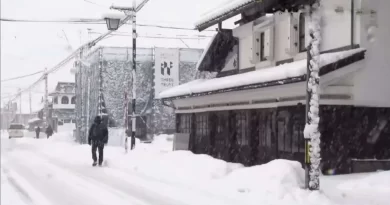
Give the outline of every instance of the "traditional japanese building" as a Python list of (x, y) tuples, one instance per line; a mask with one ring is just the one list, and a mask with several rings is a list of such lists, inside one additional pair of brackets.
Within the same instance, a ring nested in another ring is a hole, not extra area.
[[(278, 158), (304, 161), (304, 143), (303, 132), (306, 114), (305, 108), (306, 100), (307, 47), (309, 38), (309, 17), (304, 8), (311, 1), (253, 0), (235, 0), (209, 13), (196, 23), (196, 28), (201, 31), (215, 25), (220, 27), (197, 65), (198, 70), (218, 73), (215, 79), (199, 79), (173, 88), (160, 93), (159, 98), (176, 109), (176, 137), (180, 144), (181, 149), (188, 149), (195, 153), (206, 154), (228, 161), (252, 165), (265, 163)], [(321, 24), (320, 67), (320, 124), (322, 169), (338, 173), (347, 173), (353, 171), (366, 171), (378, 169), (390, 169), (388, 161), (390, 157), (390, 92), (385, 90), (390, 87), (390, 82), (387, 78), (390, 74), (390, 54), (384, 50), (390, 47), (389, 1), (385, 0), (372, 1), (368, 0), (323, 0), (321, 6), (322, 20)], [(242, 16), (235, 29), (224, 29), (222, 22), (236, 15)]]
[(54, 91), (48, 94), (52, 97), (52, 125), (54, 130), (62, 129), (71, 130), (75, 128), (75, 106), (76, 102), (75, 89), (75, 82), (58, 82), (56, 87)]

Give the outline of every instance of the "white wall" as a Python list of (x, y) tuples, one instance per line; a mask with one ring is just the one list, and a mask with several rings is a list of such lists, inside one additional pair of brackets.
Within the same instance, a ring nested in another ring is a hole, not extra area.
[(253, 28), (253, 22), (251, 22), (233, 29), (233, 36), (238, 38), (239, 40), (239, 69), (244, 69), (254, 67), (255, 65), (251, 62), (252, 58), (253, 34), (252, 36)]
[[(345, 46), (350, 45), (351, 37), (351, 0), (325, 0), (327, 1), (322, 1), (323, 9), (322, 25), (321, 26), (322, 32), (321, 50), (328, 50)], [(343, 8), (345, 10), (340, 13), (334, 12), (337, 7)], [(354, 43), (359, 43), (358, 41)]]
[(357, 74), (354, 79), (355, 99), (357, 105), (377, 106), (390, 107), (390, 61), (390, 11), (389, 13), (390, 4), (390, 0), (362, 0), (362, 9), (368, 12), (371, 8), (377, 12), (377, 22), (378, 28), (377, 28), (374, 36), (376, 41), (370, 43), (367, 39), (367, 28), (371, 23), (375, 23), (375, 21), (371, 22), (370, 14), (365, 14), (361, 15), (361, 25), (360, 34), (362, 47), (367, 48), (366, 57), (366, 67)]
[[(347, 46), (349, 46), (351, 42), (351, 0), (327, 0), (322, 2), (322, 10), (323, 14), (321, 26), (322, 32), (321, 51), (329, 50)], [(306, 58), (306, 53), (304, 52), (299, 53), (299, 49), (294, 53), (289, 52), (290, 44), (290, 14), (287, 12), (278, 12), (274, 14), (275, 21), (274, 26), (273, 56), (274, 55), (273, 59), (271, 63), (259, 63), (255, 68), (262, 68), (276, 65), (276, 62), (293, 58), (296, 60)], [(252, 22), (234, 29), (233, 34), (234, 36), (239, 38), (239, 68), (242, 69), (249, 68), (255, 66), (251, 61), (252, 55), (252, 36), (254, 24)], [(355, 34), (354, 44), (360, 44), (360, 16), (355, 14)], [(309, 39), (308, 36), (309, 19), (307, 17), (305, 23), (306, 33), (306, 46)], [(299, 13), (294, 13), (293, 15), (299, 26)], [(355, 10), (360, 7), (360, 0), (355, 0)], [(343, 8), (344, 12), (336, 12), (335, 9), (339, 7)]]

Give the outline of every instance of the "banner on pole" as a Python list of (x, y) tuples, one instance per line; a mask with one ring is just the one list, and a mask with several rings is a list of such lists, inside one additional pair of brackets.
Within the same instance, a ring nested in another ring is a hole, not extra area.
[(154, 84), (155, 96), (157, 97), (161, 92), (165, 90), (173, 87), (179, 85), (179, 50), (170, 48), (155, 48), (155, 55)]

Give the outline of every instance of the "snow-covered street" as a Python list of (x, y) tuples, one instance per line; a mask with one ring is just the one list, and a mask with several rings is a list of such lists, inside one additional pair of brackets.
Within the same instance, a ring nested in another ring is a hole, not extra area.
[(138, 144), (137, 149), (129, 154), (125, 154), (123, 148), (115, 147), (105, 147), (105, 167), (91, 167), (90, 146), (75, 144), (70, 138), (70, 133), (61, 133), (48, 140), (43, 137), (37, 140), (30, 137), (9, 140), (4, 133), (1, 140), (2, 150), (1, 169), (2, 193), (1, 204), (8, 205), (41, 205), (58, 204), (62, 205), (75, 204), (85, 205), (94, 204), (159, 204), (174, 205), (211, 204), (215, 205), (252, 204), (349, 204), (359, 205), (368, 204), (386, 204), (386, 198), (390, 193), (390, 172), (341, 176), (330, 176), (321, 178), (321, 192), (310, 192), (301, 188), (303, 180), (299, 163), (283, 160), (277, 160), (264, 165), (244, 169), (240, 164), (227, 163), (221, 160), (214, 159), (206, 155), (196, 155), (183, 151), (171, 151), (171, 142), (169, 136), (160, 136), (151, 144)]

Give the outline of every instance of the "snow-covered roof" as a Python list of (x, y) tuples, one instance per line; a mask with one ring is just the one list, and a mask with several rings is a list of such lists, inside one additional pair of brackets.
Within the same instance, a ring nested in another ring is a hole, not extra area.
[[(268, 82), (282, 80), (301, 76), (306, 74), (307, 64), (307, 59), (284, 64), (274, 67), (267, 68), (245, 73), (225, 77), (210, 79), (198, 79), (185, 84), (180, 85), (164, 91), (160, 93), (158, 97), (161, 99), (183, 96), (201, 93), (205, 93), (219, 90), (228, 89)], [(366, 50), (362, 48), (332, 53), (321, 54), (320, 59), (320, 68), (351, 56)]]
[(112, 10), (105, 12), (102, 14), (102, 16), (103, 19), (107, 18), (114, 19), (119, 19), (123, 20), (126, 16), (124, 13), (116, 10)]
[(35, 117), (37, 118), (33, 118), (29, 120), (28, 121), (29, 124), (32, 123), (40, 121), (42, 121), (42, 119)]
[(195, 24), (196, 27), (198, 27), (203, 24), (209, 21), (213, 20), (230, 12), (244, 6), (256, 1), (257, 0), (228, 0), (222, 4), (217, 8), (214, 8), (208, 12), (202, 15), (202, 16)]

